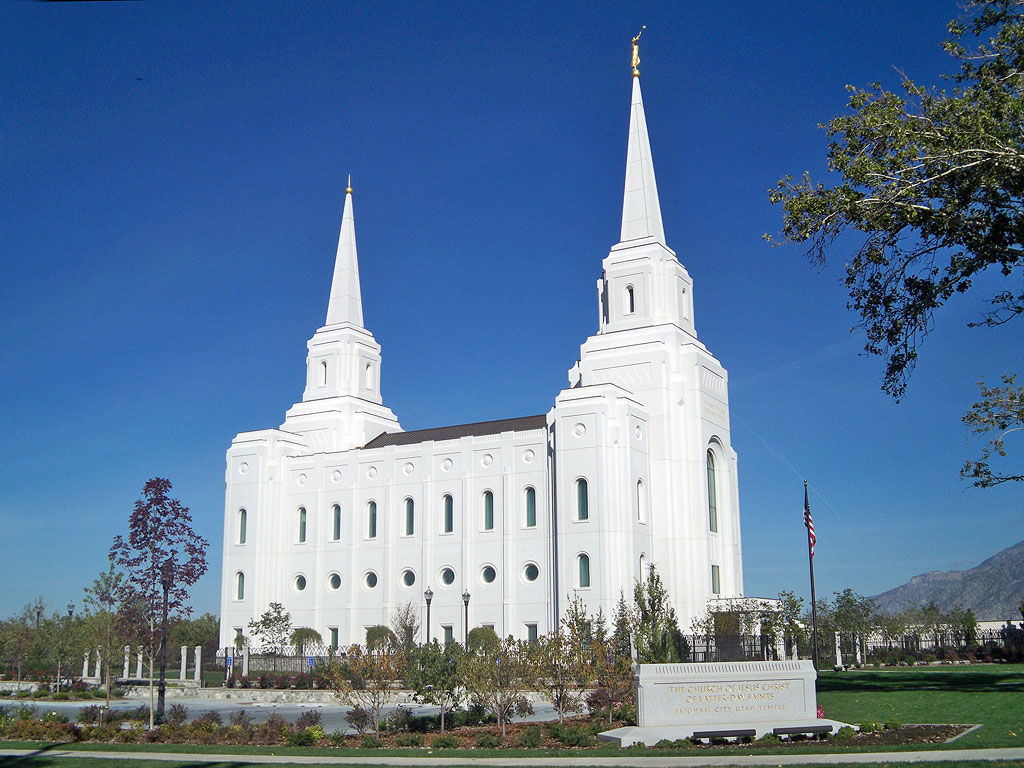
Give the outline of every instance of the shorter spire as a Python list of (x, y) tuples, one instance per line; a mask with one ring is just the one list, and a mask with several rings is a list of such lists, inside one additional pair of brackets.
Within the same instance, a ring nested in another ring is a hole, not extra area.
[[(665, 238), (640, 85), (639, 76), (633, 78), (623, 205), (621, 226), (620, 243), (646, 238), (651, 238), (665, 246)], [(634, 39), (634, 62), (638, 64), (638, 56)], [(634, 67), (634, 75), (638, 73)]]
[(363, 328), (363, 319), (353, 212), (351, 178), (349, 174), (342, 222), (326, 321), (327, 326), (346, 322)]

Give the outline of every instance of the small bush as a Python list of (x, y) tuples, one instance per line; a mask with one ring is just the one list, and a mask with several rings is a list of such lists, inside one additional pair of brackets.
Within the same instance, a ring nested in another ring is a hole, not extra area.
[(459, 748), (459, 742), (457, 738), (450, 734), (442, 734), (435, 738), (431, 745), (434, 749), (440, 749)]
[(70, 698), (70, 693), (62, 691), (61, 692), (55, 693), (52, 697), (54, 701), (68, 701)]
[(397, 736), (396, 741), (396, 745), (400, 747), (423, 747), (423, 739), (421, 735), (417, 733), (404, 733)]
[(395, 732), (409, 730), (411, 715), (410, 710), (406, 707), (399, 705), (392, 710), (383, 718), (382, 727), (389, 732)]
[(15, 708), (14, 714), (18, 721), (28, 721), (35, 720), (36, 716), (37, 708), (34, 704), (22, 704)]
[(902, 728), (902, 724), (899, 720), (893, 719), (885, 720), (884, 727), (887, 730), (898, 730)]
[(669, 739), (662, 739), (655, 743), (655, 748), (664, 749), (670, 749), (674, 747), (674, 741)]
[(15, 697), (19, 699), (26, 699), (32, 697), (32, 692), (28, 690), (20, 690), (16, 692)]
[(79, 709), (77, 717), (77, 722), (85, 724), (91, 724), (99, 722), (100, 708), (98, 705), (88, 705)]
[(67, 715), (62, 712), (53, 710), (45, 712), (40, 718), (40, 721), (44, 723), (67, 723), (69, 719)]
[(239, 709), (230, 713), (228, 721), (230, 726), (239, 728), (243, 730), (250, 730), (253, 726), (253, 721), (249, 712), (243, 709)]
[(365, 734), (372, 725), (372, 717), (370, 712), (360, 707), (355, 707), (345, 714), (345, 722), (356, 730), (359, 735)]
[(318, 742), (326, 737), (322, 725), (316, 724), (306, 728), (305, 732), (311, 735), (316, 743)]
[(866, 734), (870, 734), (882, 729), (883, 727), (880, 723), (872, 722), (864, 722), (859, 724), (860, 732)]
[(292, 725), (280, 715), (276, 713), (272, 713), (259, 727), (257, 731), (259, 739), (266, 742), (274, 743), (285, 737), (292, 732)]
[(331, 733), (329, 737), (330, 743), (334, 746), (345, 746), (347, 738), (345, 733), (339, 729)]
[(564, 728), (559, 739), (566, 745), (572, 747), (591, 747), (595, 745), (596, 739), (594, 735), (590, 730), (577, 726), (573, 726), (568, 728)]
[(518, 742), (518, 747), (529, 748), (535, 748), (540, 746), (542, 742), (542, 735), (541, 730), (537, 727), (529, 727), (521, 733)]
[(780, 738), (776, 735), (772, 733), (766, 733), (758, 739), (758, 743), (765, 745), (776, 745), (781, 742)]
[(307, 747), (315, 745), (315, 739), (309, 730), (303, 730), (289, 734), (286, 739), (286, 745), (294, 747)]
[(501, 739), (497, 735), (485, 732), (478, 735), (475, 742), (477, 748), (493, 749), (501, 746)]
[(322, 715), (319, 710), (311, 709), (303, 712), (297, 719), (295, 725), (297, 730), (304, 730), (312, 726), (317, 726), (322, 725)]
[(836, 733), (835, 738), (839, 740), (849, 740), (854, 738), (855, 732), (853, 728), (849, 726), (844, 726)]
[(180, 704), (173, 704), (169, 707), (165, 721), (173, 725), (182, 725), (186, 723), (188, 718), (188, 711), (187, 706)]
[(383, 747), (382, 741), (374, 735), (370, 734), (366, 734), (360, 741), (359, 747), (367, 749), (379, 748)]

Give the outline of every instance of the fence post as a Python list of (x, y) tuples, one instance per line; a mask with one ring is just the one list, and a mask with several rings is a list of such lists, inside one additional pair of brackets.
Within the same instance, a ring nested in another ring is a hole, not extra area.
[[(202, 654), (202, 645), (196, 645), (194, 651), (194, 659), (195, 663), (194, 672), (194, 681), (200, 682), (201, 678)], [(184, 646), (182, 658), (185, 659), (185, 653), (186, 649)]]
[(182, 645), (180, 649), (180, 667), (179, 680), (184, 682), (187, 678), (187, 658), (188, 646)]
[(248, 679), (249, 675), (249, 646), (245, 645), (243, 649), (243, 661), (242, 676)]
[(129, 669), (130, 647), (126, 645), (124, 648), (124, 655), (122, 675), (122, 679), (127, 679), (129, 675)]

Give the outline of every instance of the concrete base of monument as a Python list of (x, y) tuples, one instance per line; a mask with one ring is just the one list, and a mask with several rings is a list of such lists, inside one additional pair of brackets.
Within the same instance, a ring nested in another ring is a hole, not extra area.
[(800, 734), (810, 736), (825, 733), (833, 734), (848, 724), (832, 720), (817, 718), (813, 720), (786, 722), (775, 720), (771, 722), (718, 722), (702, 725), (668, 725), (643, 727), (637, 726), (625, 726), (598, 734), (599, 739), (615, 743), (622, 747), (628, 747), (638, 743), (651, 747), (664, 740), (671, 741), (695, 737), (703, 739), (722, 738), (733, 740), (747, 738), (758, 739), (767, 734), (774, 734), (784, 738)]

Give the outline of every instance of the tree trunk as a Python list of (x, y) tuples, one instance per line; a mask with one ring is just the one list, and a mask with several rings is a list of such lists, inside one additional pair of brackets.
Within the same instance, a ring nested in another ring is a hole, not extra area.
[(155, 724), (162, 724), (164, 720), (166, 685), (166, 648), (167, 644), (168, 596), (170, 585), (166, 580), (163, 584), (163, 593), (161, 627), (159, 651), (159, 682)]

